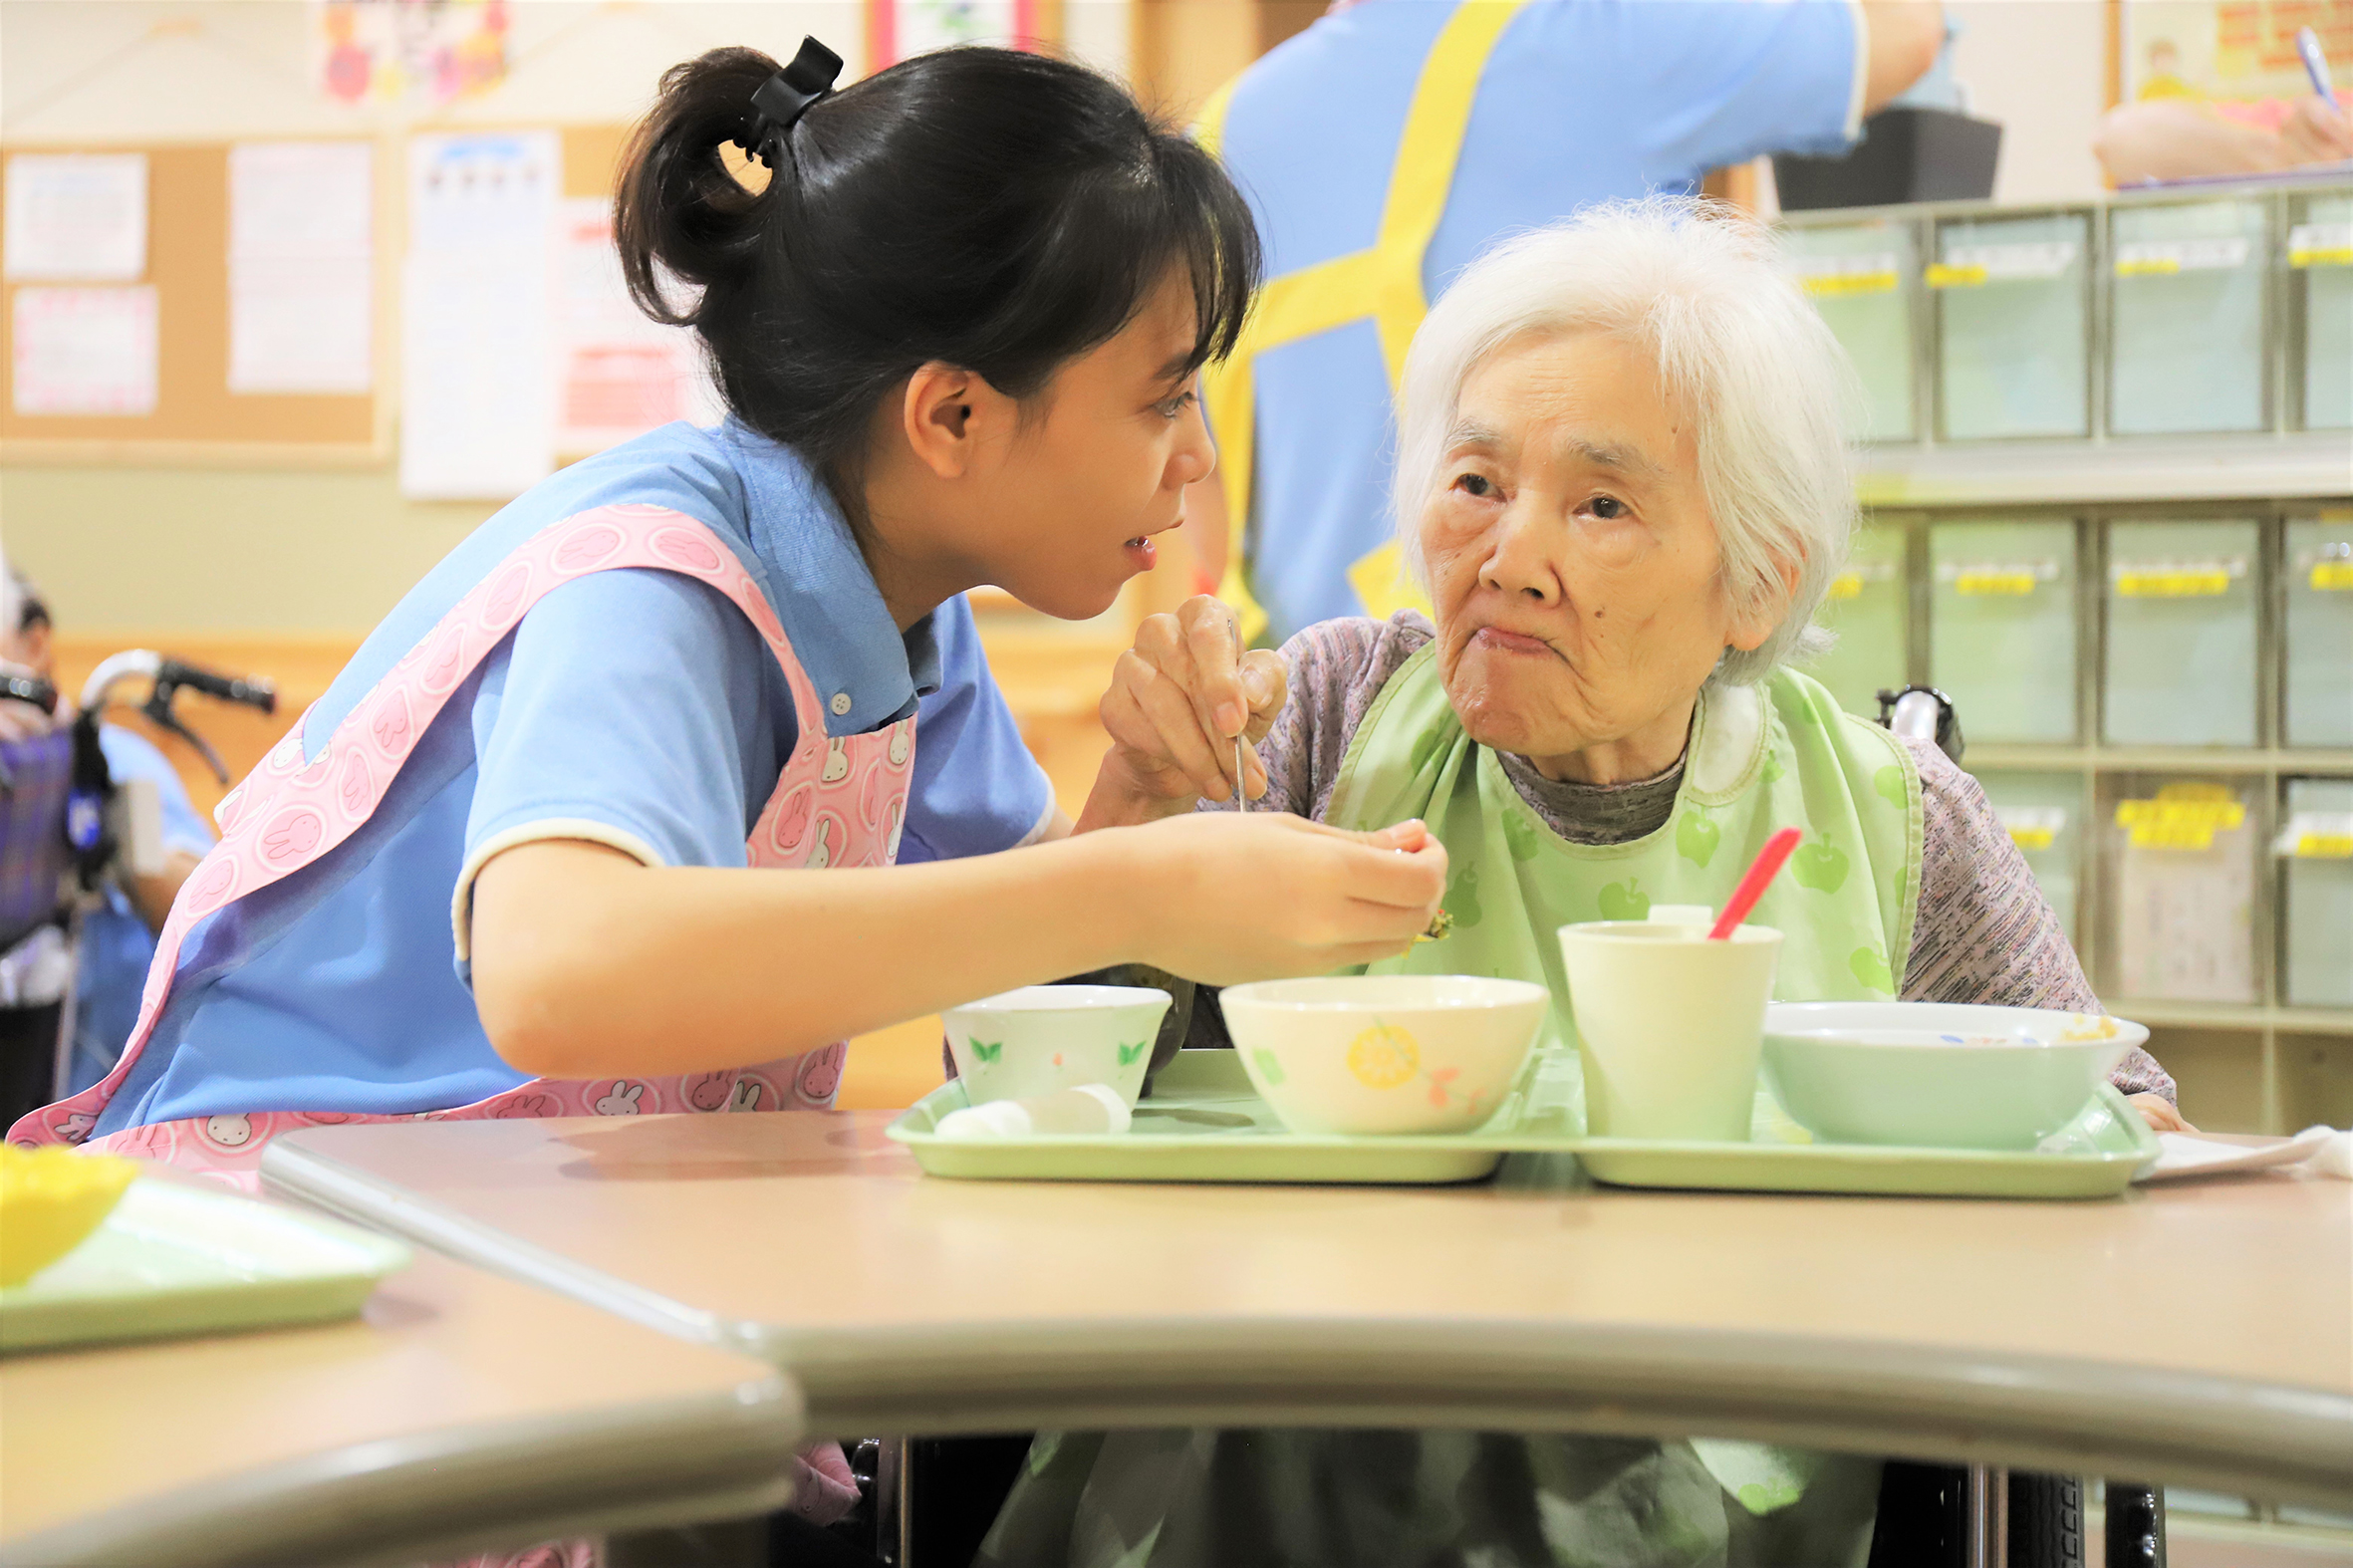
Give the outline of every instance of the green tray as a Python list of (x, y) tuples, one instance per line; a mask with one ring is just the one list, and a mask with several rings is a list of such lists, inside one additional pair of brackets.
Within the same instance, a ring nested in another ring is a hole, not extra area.
[(356, 1314), (385, 1276), (406, 1266), (411, 1256), (403, 1244), (348, 1225), (228, 1193), (165, 1181), (138, 1178), (92, 1236), (25, 1284), (0, 1289), (0, 1353), (96, 1342), (180, 1335), (329, 1320)]
[(1436, 1183), (1469, 1181), (1491, 1176), (1507, 1156), (1574, 1156), (1587, 1176), (1611, 1184), (1704, 1189), (2070, 1198), (2115, 1196), (2161, 1152), (2154, 1134), (2114, 1089), (2105, 1086), (2066, 1133), (2066, 1153), (2002, 1152), (1816, 1144), (1760, 1090), (1753, 1143), (1676, 1143), (1584, 1137), (1575, 1076), (1539, 1059), (1490, 1123), (1473, 1133), (1439, 1138), (1290, 1135), (1255, 1093), (1233, 1051), (1183, 1051), (1163, 1071), (1126, 1136), (942, 1139), (933, 1132), (942, 1117), (969, 1104), (961, 1083), (950, 1081), (903, 1114), (886, 1130), (931, 1175), (950, 1177), (1127, 1181)]

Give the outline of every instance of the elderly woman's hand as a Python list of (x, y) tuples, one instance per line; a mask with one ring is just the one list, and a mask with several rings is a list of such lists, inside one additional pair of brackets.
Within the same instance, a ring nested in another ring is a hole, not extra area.
[(1265, 794), (1268, 776), (1254, 749), (1287, 699), (1287, 676), (1282, 659), (1269, 650), (1242, 652), (1233, 612), (1215, 598), (1198, 595), (1174, 613), (1148, 617), (1139, 629), (1134, 649), (1122, 654), (1099, 712), (1114, 742), (1078, 825), (1080, 829), (1145, 822), (1190, 810), (1201, 795), (1220, 802), (1232, 797), (1236, 736), (1243, 741), (1244, 788), (1251, 799)]
[(2176, 1106), (2162, 1095), (2152, 1092), (2145, 1092), (2127, 1096), (2128, 1101), (2156, 1132), (2195, 1133), (2199, 1130), (2184, 1119)]

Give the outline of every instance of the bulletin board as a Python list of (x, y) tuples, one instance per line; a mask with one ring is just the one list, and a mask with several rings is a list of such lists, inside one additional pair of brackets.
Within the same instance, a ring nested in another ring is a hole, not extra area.
[[(390, 449), (389, 368), (398, 341), (385, 332), (386, 224), (377, 223), (378, 328), (374, 346), (376, 391), (357, 394), (233, 393), (229, 389), (228, 142), (145, 146), (4, 148), (0, 151), (64, 151), (144, 152), (148, 162), (147, 284), (156, 290), (158, 364), (155, 408), (144, 415), (19, 414), (14, 407), (12, 327), (16, 289), (36, 284), (9, 282), (0, 316), (0, 379), (12, 384), (0, 394), (0, 460), (261, 461), (301, 466), (380, 461)], [(378, 211), (392, 173), (380, 152), (377, 167)]]

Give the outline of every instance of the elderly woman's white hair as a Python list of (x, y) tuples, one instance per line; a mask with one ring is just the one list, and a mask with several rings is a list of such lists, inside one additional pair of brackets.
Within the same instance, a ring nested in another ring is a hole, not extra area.
[[(1437, 482), (1461, 387), (1482, 361), (1515, 340), (1553, 330), (1599, 330), (1621, 335), (1652, 355), (1669, 395), (1695, 419), (1699, 468), (1719, 544), (1724, 592), (1739, 611), (1787, 603), (1775, 632), (1754, 652), (1727, 651), (1711, 678), (1731, 683), (1753, 682), (1783, 661), (1828, 648), (1829, 636), (1811, 625), (1813, 614), (1844, 560), (1856, 510), (1845, 433), (1854, 376), (1836, 341), (1779, 262), (1770, 232), (1727, 208), (1691, 198), (1655, 196), (1592, 207), (1565, 221), (1507, 239), (1484, 253), (1454, 279), (1414, 340), (1404, 375), (1395, 504), (1405, 555), (1427, 583), (1417, 542), (1423, 511)], [(1784, 563), (1795, 566), (1794, 590), (1784, 590)]]

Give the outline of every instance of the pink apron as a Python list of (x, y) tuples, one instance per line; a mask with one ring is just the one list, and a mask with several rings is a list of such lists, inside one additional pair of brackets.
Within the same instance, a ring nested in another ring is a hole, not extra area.
[[(473, 1104), (403, 1116), (260, 1110), (140, 1126), (91, 1141), (90, 1130), (131, 1072), (169, 995), (182, 942), (199, 919), (329, 854), (367, 821), (443, 703), (544, 593), (597, 570), (650, 567), (697, 578), (724, 593), (752, 622), (789, 680), (799, 728), (795, 747), (747, 843), (747, 863), (756, 868), (869, 867), (896, 860), (910, 787), (915, 722), (913, 715), (872, 733), (829, 739), (825, 710), (765, 596), (727, 545), (705, 525), (669, 508), (619, 503), (586, 511), (545, 528), (497, 565), (350, 711), (316, 759), (305, 765), (302, 723), (281, 740), (215, 813), (223, 838), (184, 885), (159, 935), (136, 1024), (115, 1070), (90, 1090), (22, 1118), (7, 1135), (18, 1145), (65, 1143), (172, 1164), (256, 1192), (262, 1151), (274, 1136), (301, 1128), (372, 1122), (831, 1108), (847, 1051), (841, 1042), (794, 1058), (752, 1067), (655, 1078), (538, 1079)], [(858, 1496), (837, 1447), (824, 1443), (800, 1475), (799, 1510), (823, 1522), (846, 1512)]]

